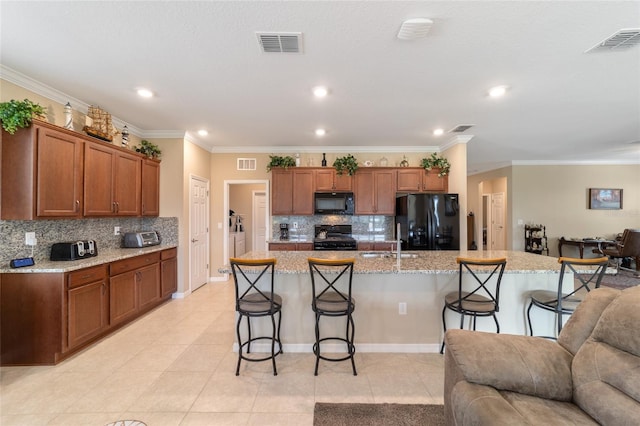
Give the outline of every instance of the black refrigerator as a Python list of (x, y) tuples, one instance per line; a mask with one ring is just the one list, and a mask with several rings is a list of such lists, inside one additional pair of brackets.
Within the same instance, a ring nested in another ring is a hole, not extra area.
[(398, 223), (400, 227), (401, 248), (405, 250), (460, 250), (460, 223), (458, 194), (404, 194), (396, 197), (396, 234)]

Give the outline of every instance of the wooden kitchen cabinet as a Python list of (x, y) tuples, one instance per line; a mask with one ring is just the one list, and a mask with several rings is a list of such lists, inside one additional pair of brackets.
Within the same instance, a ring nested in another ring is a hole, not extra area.
[(269, 250), (272, 251), (313, 251), (313, 242), (269, 242)]
[(432, 192), (448, 192), (448, 176), (438, 177), (440, 170), (435, 168), (425, 172), (424, 181), (424, 190)]
[(41, 218), (73, 218), (82, 216), (83, 192), (83, 149), (84, 141), (71, 132), (37, 120), (28, 128), (18, 130), (13, 136), (2, 130), (1, 179), (1, 191), (0, 218), (4, 220), (31, 220)]
[(68, 325), (67, 348), (72, 349), (100, 335), (109, 325), (109, 306), (108, 273), (107, 264), (68, 273), (67, 281), (67, 311)]
[(0, 273), (0, 322), (2, 329), (0, 336), (0, 365), (48, 365), (55, 364), (134, 319), (170, 298), (172, 292), (177, 291), (177, 247), (64, 273)]
[(136, 271), (136, 282), (138, 294), (138, 311), (145, 311), (156, 304), (161, 299), (161, 288), (160, 265), (158, 262), (142, 268)]
[(359, 169), (355, 175), (355, 188), (354, 192), (355, 202), (355, 214), (395, 215), (396, 174), (395, 169), (382, 169)]
[(156, 252), (122, 260), (110, 264), (110, 323), (114, 325), (129, 319), (146, 310), (160, 300), (160, 253)]
[(141, 212), (142, 216), (159, 216), (159, 196), (160, 166), (159, 160), (151, 159), (146, 158), (142, 162), (141, 193)]
[(177, 248), (172, 248), (161, 252), (161, 298), (170, 298), (173, 293), (177, 291)]
[(139, 216), (141, 212), (141, 198), (142, 160), (140, 156), (115, 149), (105, 144), (94, 142), (85, 142), (84, 194), (84, 216)]
[(272, 215), (312, 215), (314, 211), (313, 201), (314, 197), (314, 174), (312, 169), (304, 168), (290, 168), (286, 169), (274, 169), (271, 171), (272, 175)]
[(376, 242), (358, 242), (358, 251), (388, 251), (395, 250), (396, 243), (390, 242), (383, 242), (380, 241)]
[(352, 191), (353, 187), (353, 177), (346, 174), (339, 175), (335, 169), (335, 168), (314, 169), (315, 187), (315, 191), (318, 192), (343, 191)]
[(448, 188), (448, 176), (440, 177), (438, 175), (440, 169), (425, 170), (424, 168), (399, 168), (397, 171), (397, 179), (396, 192), (447, 192)]

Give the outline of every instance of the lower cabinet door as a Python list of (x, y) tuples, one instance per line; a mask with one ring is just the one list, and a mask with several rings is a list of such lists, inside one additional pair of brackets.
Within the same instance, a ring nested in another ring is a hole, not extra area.
[(137, 311), (136, 270), (110, 277), (110, 323), (112, 326), (129, 318), (135, 315)]
[(144, 310), (151, 306), (154, 306), (161, 299), (160, 278), (160, 267), (158, 263), (156, 263), (140, 269), (136, 270), (136, 276), (138, 291), (139, 310)]
[(173, 293), (177, 291), (177, 258), (174, 257), (170, 259), (161, 261), (161, 298), (169, 297)]
[(72, 348), (83, 343), (100, 334), (108, 325), (108, 296), (106, 279), (68, 290), (68, 347)]

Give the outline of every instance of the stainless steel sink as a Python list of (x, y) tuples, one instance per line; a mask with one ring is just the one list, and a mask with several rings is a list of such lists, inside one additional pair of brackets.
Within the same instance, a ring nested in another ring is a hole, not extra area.
[[(359, 255), (364, 258), (388, 258), (397, 259), (397, 253), (387, 252), (363, 252)], [(408, 253), (401, 253), (400, 256), (401, 259), (409, 258), (413, 259), (418, 258), (418, 254)]]

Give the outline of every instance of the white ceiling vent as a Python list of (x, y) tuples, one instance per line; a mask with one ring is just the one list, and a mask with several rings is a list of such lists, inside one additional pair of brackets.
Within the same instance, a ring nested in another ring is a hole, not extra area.
[(256, 32), (257, 37), (262, 51), (265, 53), (303, 53), (303, 40), (301, 32)]
[(640, 28), (633, 29), (623, 29), (619, 30), (604, 40), (587, 50), (585, 53), (589, 52), (604, 51), (623, 50), (634, 46), (640, 43)]
[(432, 20), (425, 18), (413, 18), (415, 19), (410, 19), (403, 22), (399, 31), (397, 37), (402, 40), (413, 40), (422, 38), (426, 37), (430, 29), (433, 24)]
[(460, 133), (464, 132), (475, 125), (471, 124), (468, 124), (466, 125), (458, 125), (449, 131), (449, 133)]

